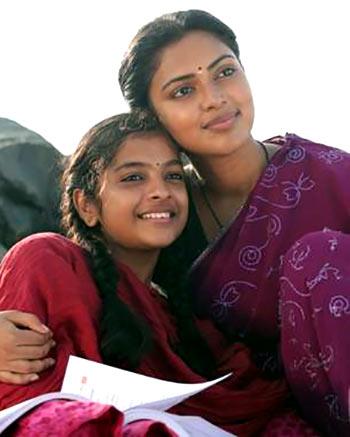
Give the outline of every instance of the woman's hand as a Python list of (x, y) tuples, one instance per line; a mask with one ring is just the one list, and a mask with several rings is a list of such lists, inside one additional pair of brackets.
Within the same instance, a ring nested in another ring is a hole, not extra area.
[(35, 315), (18, 311), (13, 310), (0, 312), (0, 382), (16, 384), (26, 384), (38, 379), (41, 372), (54, 364), (54, 359), (46, 357), (51, 349), (56, 345), (52, 337), (52, 332), (44, 325), (39, 320)]

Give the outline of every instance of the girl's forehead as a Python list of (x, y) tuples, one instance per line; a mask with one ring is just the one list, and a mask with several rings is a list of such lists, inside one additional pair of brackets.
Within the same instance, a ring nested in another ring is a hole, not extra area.
[(139, 133), (133, 133), (127, 136), (117, 149), (113, 159), (114, 162), (119, 162), (124, 160), (128, 160), (153, 163), (175, 158), (178, 156), (178, 152), (175, 146), (167, 136), (160, 132), (143, 132)]

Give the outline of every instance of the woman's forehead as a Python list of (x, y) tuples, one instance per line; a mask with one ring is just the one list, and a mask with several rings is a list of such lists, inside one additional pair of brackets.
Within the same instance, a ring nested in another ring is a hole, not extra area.
[(192, 31), (187, 34), (181, 39), (169, 45), (163, 49), (160, 55), (156, 73), (166, 76), (170, 75), (174, 76), (193, 73), (207, 69), (214, 60), (220, 56), (227, 54), (236, 59), (236, 57), (231, 49), (217, 37), (210, 33), (202, 31)]

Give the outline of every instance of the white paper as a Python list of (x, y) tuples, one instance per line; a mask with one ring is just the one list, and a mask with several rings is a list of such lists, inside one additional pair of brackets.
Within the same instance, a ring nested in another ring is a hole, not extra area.
[(209, 382), (192, 384), (170, 382), (138, 374), (73, 356), (70, 356), (67, 367), (62, 387), (62, 392), (77, 394), (97, 402), (113, 405), (121, 411), (138, 406), (157, 409), (163, 411), (181, 402), (187, 398), (221, 381), (231, 375), (231, 373)]
[(177, 415), (157, 410), (140, 407), (126, 411), (124, 421), (125, 424), (142, 419), (150, 419), (164, 423), (181, 437), (189, 437), (193, 436), (208, 437), (232, 437), (234, 435), (212, 424), (203, 418), (196, 416), (187, 416)]

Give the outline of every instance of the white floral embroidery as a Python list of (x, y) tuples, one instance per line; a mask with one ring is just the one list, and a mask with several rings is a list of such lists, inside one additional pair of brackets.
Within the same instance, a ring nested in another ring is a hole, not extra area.
[(338, 239), (335, 237), (334, 237), (329, 240), (328, 241), (330, 245), (330, 249), (331, 251), (335, 251), (338, 245)]
[(296, 145), (296, 146), (290, 149), (287, 153), (286, 158), (288, 162), (294, 163), (298, 163), (304, 160), (304, 159), (306, 155), (305, 149), (301, 146), (300, 145)]
[(343, 315), (349, 315), (350, 313), (350, 304), (348, 298), (342, 295), (335, 295), (337, 296), (333, 296), (329, 303), (329, 310), (332, 315), (337, 318), (341, 317)]
[(338, 268), (331, 266), (329, 262), (326, 262), (322, 267), (318, 273), (313, 279), (309, 280), (306, 281), (306, 287), (310, 290), (311, 290), (320, 283), (329, 279), (329, 275), (333, 275), (335, 279), (340, 280), (342, 277)]
[(267, 221), (266, 230), (266, 234), (265, 241), (262, 242), (260, 246), (252, 245), (248, 245), (243, 247), (239, 252), (239, 262), (240, 266), (246, 270), (255, 271), (258, 265), (263, 257), (263, 251), (270, 243), (271, 239), (279, 235), (282, 227), (280, 217), (274, 213), (270, 214), (259, 215), (258, 208), (254, 206), (250, 208), (246, 219), (246, 223), (250, 223), (264, 220)]
[(275, 165), (274, 163), (270, 163), (265, 170), (261, 181), (261, 185), (267, 188), (272, 188), (276, 186), (272, 184), (276, 178), (279, 170), (289, 164), (297, 164), (304, 160), (306, 156), (306, 149), (299, 145), (294, 146), (290, 147), (286, 154), (283, 162), (279, 165)]
[(276, 177), (278, 172), (278, 167), (277, 167), (273, 164), (269, 164), (266, 168), (262, 178), (262, 182), (264, 185), (267, 184), (271, 184)]
[(344, 152), (338, 149), (330, 149), (332, 150), (323, 151), (319, 152), (318, 155), (320, 160), (323, 160), (329, 165), (340, 162), (344, 159)]
[(334, 351), (331, 345), (326, 346), (323, 352), (313, 353), (311, 344), (305, 343), (303, 346), (303, 348), (306, 353), (302, 358), (298, 360), (294, 360), (290, 368), (291, 371), (296, 371), (303, 368), (310, 380), (312, 390), (316, 389), (319, 383), (319, 376), (320, 368), (327, 372), (329, 371), (334, 361)]
[(271, 266), (267, 272), (266, 277), (270, 277), (275, 273), (280, 273), (283, 265), (284, 263), (284, 254), (283, 254), (278, 257), (278, 260), (274, 266)]
[(229, 308), (233, 307), (240, 298), (242, 293), (246, 291), (254, 291), (258, 288), (256, 285), (245, 281), (230, 281), (221, 288), (219, 293), (219, 297), (214, 299), (211, 306), (212, 312), (214, 318), (219, 321), (223, 321), (226, 317), (228, 313)]
[(262, 258), (262, 251), (259, 247), (251, 245), (252, 246), (246, 246), (241, 249), (239, 253), (239, 263), (241, 267), (247, 270), (255, 271), (257, 266), (260, 262)]
[[(294, 329), (296, 326), (298, 317), (298, 313), (300, 315), (303, 321), (306, 319), (304, 310), (301, 305), (296, 302), (292, 300), (287, 300), (289, 301), (285, 301), (282, 305), (283, 312), (285, 313), (284, 320), (285, 321), (287, 321)], [(284, 307), (288, 307), (290, 306), (292, 307), (287, 309)]]
[(285, 292), (285, 287), (286, 285), (289, 286), (292, 291), (298, 295), (302, 297), (307, 297), (311, 296), (310, 292), (305, 291), (301, 291), (296, 288), (296, 287), (287, 276), (281, 276), (280, 278), (280, 282), (283, 292)]
[[(295, 208), (300, 202), (302, 196), (302, 192), (311, 190), (317, 185), (310, 177), (306, 175), (302, 172), (296, 182), (292, 181), (282, 181), (280, 185), (286, 187), (281, 191), (281, 195), (283, 195), (284, 202), (271, 201), (271, 200), (260, 195), (256, 195), (255, 198), (256, 199), (263, 202), (275, 207), (282, 209), (288, 209)], [(271, 186), (263, 185), (267, 188), (274, 188)]]
[(309, 245), (303, 248), (303, 247), (300, 248), (301, 244), (300, 243), (293, 245), (291, 256), (287, 261), (290, 266), (296, 271), (298, 271), (303, 269), (303, 267), (302, 263), (303, 263), (305, 259), (307, 259), (311, 251), (311, 249)]

